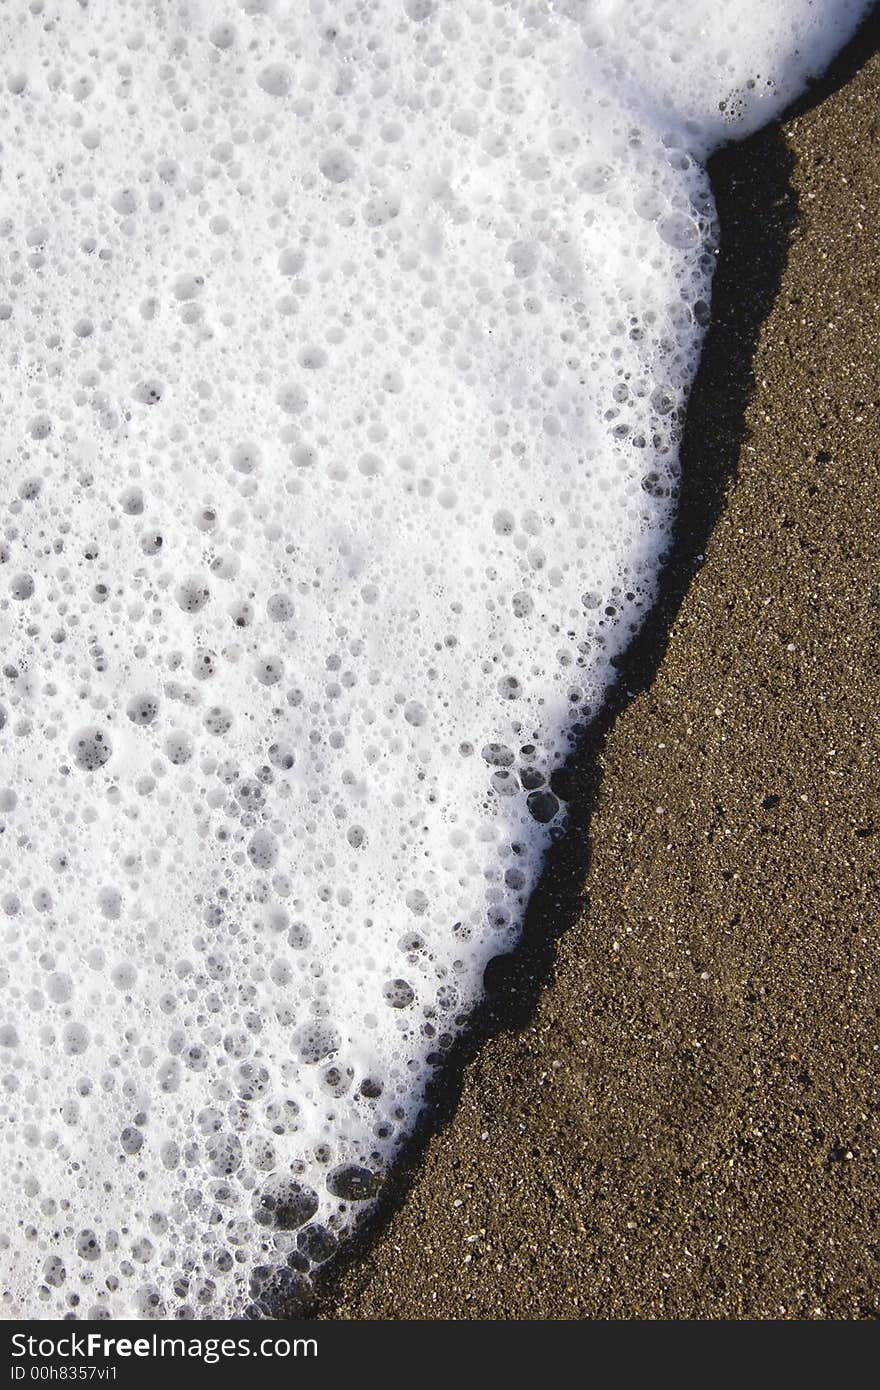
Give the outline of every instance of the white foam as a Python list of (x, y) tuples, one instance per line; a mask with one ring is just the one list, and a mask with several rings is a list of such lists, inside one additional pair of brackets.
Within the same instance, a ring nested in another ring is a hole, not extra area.
[(456, 0), (29, 3), (1, 6), (0, 379), (6, 446), (0, 612), (4, 666), (0, 798), (4, 999), (0, 1035), (5, 1310), (40, 1315), (220, 1316), (254, 1301), (265, 1311), (335, 1245), (411, 1126), (427, 1078), (479, 994), (485, 962), (514, 942), (547, 842), (564, 820), (549, 777), (613, 680), (613, 662), (650, 606), (673, 516), (680, 421), (707, 320), (716, 231), (703, 158), (712, 146), (773, 117), (854, 28), (864, 4)]

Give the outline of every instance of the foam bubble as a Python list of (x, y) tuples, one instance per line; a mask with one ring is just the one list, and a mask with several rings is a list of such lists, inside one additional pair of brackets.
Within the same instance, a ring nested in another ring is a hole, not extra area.
[(376, 0), (288, 5), (57, 0), (2, 7), (0, 388), (8, 453), (0, 545), (3, 684), (0, 718), (0, 852), (4, 995), (0, 1018), (2, 1299), (9, 1315), (183, 1317), (267, 1312), (296, 1297), (373, 1197), (480, 987), (486, 962), (515, 943), (546, 845), (563, 830), (565, 806), (554, 772), (614, 678), (614, 663), (651, 604), (675, 509), (681, 420), (707, 317), (717, 228), (703, 158), (713, 145), (772, 117), (852, 29), (864, 5), (782, 0), (776, 6), (649, 0)]

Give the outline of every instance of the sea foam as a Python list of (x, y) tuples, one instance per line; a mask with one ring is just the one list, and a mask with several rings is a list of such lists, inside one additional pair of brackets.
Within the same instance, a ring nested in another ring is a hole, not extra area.
[(695, 0), (20, 0), (0, 5), (0, 386), (5, 461), (0, 538), (0, 777), (2, 1292), (7, 1315), (181, 1317), (271, 1313), (296, 1295), (372, 1198), (480, 987), (486, 961), (514, 945), (545, 848), (565, 823), (554, 772), (614, 678), (614, 662), (650, 607), (674, 518), (681, 422), (707, 319), (717, 233), (704, 156), (776, 115), (853, 30), (864, 4)]

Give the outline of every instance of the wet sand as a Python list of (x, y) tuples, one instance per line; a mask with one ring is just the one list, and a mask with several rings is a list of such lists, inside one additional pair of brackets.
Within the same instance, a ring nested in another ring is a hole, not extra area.
[(328, 1283), (316, 1313), (323, 1318), (867, 1318), (880, 1314), (880, 936), (877, 903), (880, 815), (878, 580), (880, 573), (880, 68), (876, 18), (786, 122), (715, 158), (712, 169), (723, 233), (709, 338), (686, 424), (681, 525), (661, 604), (622, 669), (619, 690), (563, 780), (572, 819), (533, 903), (521, 952), (490, 970), (490, 999), (450, 1058), (416, 1139), (365, 1240)]

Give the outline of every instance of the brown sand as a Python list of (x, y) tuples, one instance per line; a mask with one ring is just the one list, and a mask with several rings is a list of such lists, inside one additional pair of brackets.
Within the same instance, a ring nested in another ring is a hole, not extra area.
[(871, 1317), (880, 1313), (880, 1176), (878, 1172), (880, 944), (877, 922), (878, 816), (878, 561), (880, 442), (880, 69), (874, 23), (795, 117), (713, 161), (723, 238), (711, 334), (687, 421), (681, 536), (663, 603), (622, 673), (620, 695), (570, 772), (572, 831), (552, 862), (532, 909), (522, 952), (493, 971), (491, 1000), (451, 1060), (430, 1114), (369, 1241), (329, 1287), (319, 1316), (345, 1318)]

